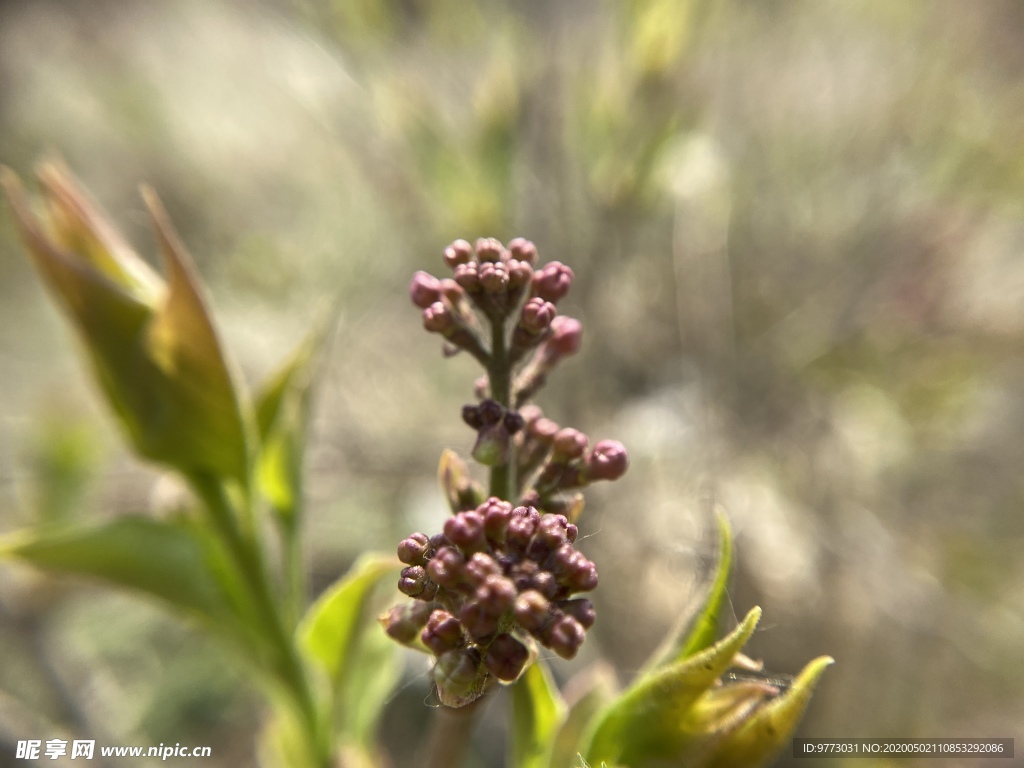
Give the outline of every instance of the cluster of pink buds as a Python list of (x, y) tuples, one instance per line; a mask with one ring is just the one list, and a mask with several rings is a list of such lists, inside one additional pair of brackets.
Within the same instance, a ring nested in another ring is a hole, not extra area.
[(416, 532), (400, 543), (397, 554), (404, 565), (397, 588), (414, 600), (393, 609), (381, 619), (387, 633), (396, 640), (428, 651), (435, 656), (434, 678), (442, 703), (458, 707), (483, 694), (493, 680), (514, 681), (535, 655), (538, 644), (567, 659), (575, 657), (596, 617), (591, 601), (575, 595), (597, 587), (597, 567), (575, 548), (583, 497), (577, 491), (595, 481), (617, 479), (629, 468), (623, 444), (606, 439), (591, 445), (588, 437), (576, 429), (560, 427), (529, 402), (559, 362), (579, 351), (583, 327), (578, 320), (558, 314), (557, 304), (566, 296), (575, 278), (571, 269), (557, 261), (539, 265), (535, 244), (519, 237), (505, 245), (492, 238), (481, 238), (473, 246), (461, 239), (448, 245), (443, 257), (452, 277), (441, 279), (422, 271), (415, 274), (408, 290), (413, 303), (422, 310), (424, 328), (444, 336), (446, 353), (469, 352), (487, 371), (476, 387), (477, 402), (464, 406), (461, 418), (477, 433), (471, 456), (490, 471), (490, 499), (453, 451), (442, 457), (441, 481), (453, 513), (436, 536)]

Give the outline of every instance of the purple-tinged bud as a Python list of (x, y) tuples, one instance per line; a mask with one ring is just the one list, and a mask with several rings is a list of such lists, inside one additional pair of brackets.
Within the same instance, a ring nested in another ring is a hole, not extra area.
[(529, 658), (529, 651), (523, 644), (508, 634), (501, 634), (494, 639), (488, 648), (484, 658), (484, 662), (491, 674), (499, 680), (510, 682), (518, 678)]
[(486, 261), (481, 263), (478, 269), (479, 282), (484, 291), (489, 294), (494, 295), (503, 293), (507, 290), (509, 283), (509, 273), (505, 265), (499, 261), (494, 262)]
[(457, 239), (445, 248), (443, 255), (444, 262), (448, 267), (453, 269), (462, 264), (469, 262), (472, 258), (472, 247), (468, 242), (462, 239)]
[(629, 465), (628, 454), (622, 443), (614, 440), (602, 440), (597, 443), (586, 460), (585, 475), (587, 480), (615, 480), (622, 476), (627, 470)]
[(511, 580), (501, 575), (491, 575), (486, 578), (483, 584), (478, 587), (475, 594), (476, 600), (483, 610), (495, 616), (499, 617), (513, 605), (518, 591)]
[(580, 598), (576, 599), (563, 601), (557, 604), (560, 609), (573, 618), (585, 629), (589, 629), (595, 623), (596, 617), (596, 612), (593, 604), (588, 598)]
[(589, 562), (582, 552), (576, 549), (571, 544), (567, 543), (559, 547), (553, 554), (550, 560), (550, 570), (561, 579), (567, 578), (583, 568)]
[(557, 302), (568, 293), (574, 278), (574, 273), (570, 268), (558, 261), (554, 261), (547, 264), (533, 275), (532, 282), (532, 294), (548, 301)]
[(442, 548), (450, 545), (451, 544), (443, 533), (437, 533), (430, 537), (430, 547), (432, 551), (436, 553), (438, 551)]
[(462, 608), (459, 617), (463, 627), (475, 640), (483, 640), (493, 635), (499, 628), (501, 614), (496, 615), (490, 611), (488, 607), (475, 601), (469, 601)]
[(524, 517), (513, 517), (510, 521), (506, 533), (506, 545), (507, 549), (513, 552), (524, 553), (527, 551), (531, 540), (536, 529), (536, 525), (531, 519)]
[(519, 293), (532, 282), (533, 270), (529, 263), (520, 260), (512, 259), (506, 263), (509, 275), (509, 290)]
[(466, 294), (465, 289), (454, 280), (449, 278), (445, 278), (440, 281), (440, 293), (454, 306), (458, 307), (466, 301)]
[(524, 423), (521, 415), (514, 411), (508, 411), (504, 416), (503, 421), (503, 425), (510, 435), (514, 435), (523, 429)]
[(529, 425), (529, 433), (531, 438), (546, 446), (550, 447), (554, 440), (555, 435), (559, 432), (560, 428), (558, 424), (550, 419), (542, 417)]
[(511, 504), (493, 499), (487, 502), (484, 517), (484, 529), (486, 537), (492, 542), (496, 544), (504, 543), (508, 524), (512, 516), (512, 509)]
[(487, 545), (484, 534), (483, 517), (473, 510), (457, 514), (447, 519), (444, 524), (444, 532), (446, 537), (464, 553), (468, 555), (486, 549)]
[(488, 398), (483, 400), (478, 407), (482, 424), (484, 426), (488, 426), (496, 424), (501, 421), (505, 413), (505, 409), (496, 401)]
[(434, 654), (438, 656), (462, 646), (465, 642), (460, 622), (450, 613), (440, 608), (432, 612), (421, 635), (421, 640)]
[(424, 328), (430, 332), (440, 333), (444, 334), (455, 329), (455, 322), (451, 312), (447, 306), (441, 301), (436, 301), (423, 310), (422, 315)]
[(541, 641), (564, 659), (571, 659), (575, 657), (585, 638), (585, 631), (582, 625), (574, 618), (570, 616), (563, 616), (551, 625), (545, 632)]
[(573, 543), (577, 540), (578, 534), (578, 529), (575, 524), (569, 523), (566, 527), (566, 537), (569, 542)]
[(539, 591), (531, 589), (520, 593), (514, 604), (514, 612), (517, 622), (525, 629), (532, 632), (540, 631), (550, 620), (550, 603)]
[(425, 626), (433, 609), (431, 605), (423, 602), (414, 602), (394, 607), (379, 619), (389, 637), (403, 644), (411, 643)]
[(535, 542), (540, 541), (546, 546), (548, 550), (553, 551), (568, 541), (567, 533), (569, 525), (567, 518), (560, 514), (549, 514), (541, 517), (535, 538)]
[(482, 681), (478, 680), (481, 663), (480, 653), (476, 650), (468, 647), (446, 652), (439, 657), (433, 671), (433, 677), (442, 703), (451, 707), (463, 706), (481, 695)]
[(461, 553), (453, 547), (447, 546), (439, 549), (427, 565), (427, 571), (429, 578), (445, 589), (456, 590), (464, 583), (464, 572), (465, 560)]
[(503, 571), (493, 557), (483, 552), (475, 552), (467, 562), (464, 570), (467, 581), (473, 585), (479, 587), (491, 576), (500, 576)]
[(565, 463), (583, 456), (588, 445), (588, 438), (584, 433), (572, 428), (563, 428), (554, 437), (552, 445), (557, 463)]
[(496, 238), (479, 238), (476, 242), (475, 249), (480, 262), (496, 262), (500, 261), (505, 253), (503, 245)]
[(531, 241), (521, 237), (517, 237), (508, 243), (508, 249), (512, 257), (518, 260), (526, 262), (532, 265), (536, 262), (538, 254), (535, 244)]
[(416, 565), (407, 567), (401, 571), (400, 578), (398, 582), (398, 589), (404, 594), (411, 597), (417, 597), (423, 592), (425, 587), (428, 582), (427, 571), (423, 566)]
[(484, 425), (480, 409), (478, 405), (466, 404), (462, 409), (461, 415), (464, 422), (473, 429), (477, 430), (481, 429)]
[(481, 291), (481, 287), (479, 279), (478, 265), (473, 262), (458, 264), (454, 271), (454, 281), (469, 294), (476, 294)]
[(543, 412), (541, 408), (534, 404), (529, 404), (520, 408), (518, 412), (523, 419), (525, 425), (528, 429), (541, 418), (543, 418)]
[(539, 335), (549, 328), (557, 314), (557, 310), (554, 304), (539, 297), (535, 297), (528, 300), (523, 306), (520, 317), (519, 326), (533, 336)]
[(551, 332), (542, 345), (542, 351), (546, 360), (554, 362), (564, 357), (572, 355), (578, 352), (582, 341), (582, 324), (576, 319), (562, 315), (555, 318), (551, 324)]
[(424, 309), (441, 300), (442, 295), (441, 288), (441, 280), (423, 271), (417, 271), (410, 282), (409, 289), (410, 297), (414, 305)]
[(598, 585), (599, 580), (597, 569), (594, 563), (586, 560), (586, 564), (578, 570), (566, 577), (563, 582), (572, 592), (586, 592), (595, 589)]
[(539, 570), (532, 578), (532, 586), (545, 597), (549, 600), (558, 600), (566, 597), (568, 593), (567, 589), (562, 585), (550, 571), (544, 570)]
[(412, 534), (401, 542), (398, 546), (397, 551), (397, 555), (400, 561), (408, 565), (423, 565), (426, 560), (426, 556), (430, 548), (430, 540), (425, 534), (417, 532)]

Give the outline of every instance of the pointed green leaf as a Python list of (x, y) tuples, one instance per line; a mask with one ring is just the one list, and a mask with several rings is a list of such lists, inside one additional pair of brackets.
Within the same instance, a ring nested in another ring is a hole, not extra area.
[(572, 765), (574, 760), (578, 758), (584, 736), (588, 733), (591, 721), (614, 700), (616, 692), (615, 672), (607, 664), (599, 664), (581, 673), (570, 681), (565, 690), (566, 697), (569, 701), (568, 711), (554, 737), (548, 768), (559, 768)]
[(313, 665), (322, 672), (329, 685), (336, 717), (343, 726), (342, 738), (369, 750), (374, 728), (397, 674), (397, 646), (389, 641), (379, 626), (376, 617), (378, 607), (372, 599), (373, 588), (385, 581), (396, 578), (401, 565), (393, 558), (372, 554), (362, 557), (342, 579), (324, 593), (310, 608), (296, 632), (300, 648)]
[(672, 759), (685, 749), (688, 737), (680, 728), (692, 706), (720, 677), (749, 638), (760, 616), (760, 609), (754, 608), (731, 634), (714, 645), (688, 658), (662, 667), (642, 677), (599, 717), (585, 755), (592, 764), (603, 760), (613, 763), (637, 766), (652, 758)]
[(180, 609), (218, 624), (228, 622), (233, 611), (232, 600), (221, 574), (224, 565), (218, 562), (215, 542), (196, 526), (185, 522), (160, 521), (142, 517), (126, 517), (99, 525), (13, 534), (0, 540), (0, 557), (20, 560), (47, 570), (101, 579), (122, 587), (138, 590), (161, 599)]
[(512, 710), (511, 765), (515, 768), (546, 768), (553, 738), (565, 715), (565, 705), (544, 662), (538, 660), (529, 666), (516, 683), (511, 686)]
[(288, 361), (263, 384), (255, 398), (256, 420), (261, 444), (257, 475), (260, 489), (282, 521), (293, 524), (298, 514), (302, 496), (302, 467), (316, 365), (323, 344), (325, 326), (321, 325), (301, 344)]
[(835, 662), (831, 657), (822, 656), (809, 663), (786, 691), (756, 709), (750, 717), (744, 719), (737, 729), (721, 742), (702, 764), (708, 768), (728, 768), (739, 765), (754, 767), (768, 764), (791, 738), (808, 704), (817, 682), (827, 667)]
[(716, 510), (719, 543), (718, 557), (710, 585), (699, 603), (691, 611), (687, 612), (640, 672), (641, 676), (658, 667), (688, 658), (712, 645), (717, 637), (721, 611), (727, 596), (726, 590), (731, 569), (732, 557), (732, 540), (730, 527), (727, 518), (721, 510)]

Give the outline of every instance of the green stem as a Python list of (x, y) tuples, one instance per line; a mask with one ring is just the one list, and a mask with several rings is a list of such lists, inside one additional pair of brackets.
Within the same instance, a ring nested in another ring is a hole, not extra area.
[(243, 535), (237, 523), (238, 518), (221, 482), (217, 478), (197, 472), (189, 477), (192, 487), (204, 502), (214, 527), (221, 536), (240, 571), (277, 657), (275, 667), (276, 678), (288, 694), (305, 731), (319, 768), (329, 768), (331, 747), (329, 736), (323, 732), (318, 708), (303, 665), (281, 605), (267, 568), (262, 550), (255, 538)]
[[(492, 398), (505, 408), (509, 408), (511, 404), (511, 395), (512, 365), (505, 336), (505, 319), (493, 319), (492, 324), (492, 337), (491, 350), (488, 367), (488, 376)], [(490, 495), (505, 500), (512, 500), (514, 488), (514, 457), (510, 449), (508, 462), (491, 468), (490, 479)]]

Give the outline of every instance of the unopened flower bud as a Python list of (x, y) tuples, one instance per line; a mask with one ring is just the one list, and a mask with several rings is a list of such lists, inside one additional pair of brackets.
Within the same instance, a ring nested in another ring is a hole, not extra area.
[(492, 641), (484, 657), (484, 662), (491, 674), (499, 680), (510, 682), (518, 678), (529, 658), (529, 651), (523, 644), (508, 634), (501, 634)]
[(556, 462), (564, 463), (580, 457), (585, 453), (588, 443), (588, 437), (578, 430), (571, 428), (563, 428), (554, 437), (552, 445)]
[(519, 260), (513, 259), (506, 263), (509, 275), (509, 288), (510, 292), (514, 291), (517, 296), (522, 294), (523, 290), (532, 283), (533, 270), (529, 263)]
[(469, 294), (473, 295), (479, 293), (482, 289), (480, 284), (477, 264), (473, 262), (459, 264), (455, 269), (453, 274), (455, 282)]
[(557, 302), (568, 293), (574, 278), (574, 273), (570, 268), (558, 261), (554, 261), (547, 264), (533, 275), (532, 282), (532, 294), (548, 301)]
[(577, 353), (581, 345), (582, 337), (582, 324), (576, 319), (562, 315), (552, 320), (550, 334), (543, 343), (541, 349), (546, 359), (552, 362)]
[(432, 332), (445, 334), (455, 328), (455, 322), (450, 310), (442, 301), (435, 301), (423, 310), (422, 314), (424, 327), (427, 331)]
[(571, 616), (565, 615), (553, 623), (545, 632), (542, 641), (562, 658), (571, 659), (575, 657), (585, 638), (585, 631), (582, 625)]
[(620, 442), (613, 440), (602, 440), (597, 443), (586, 460), (585, 475), (588, 480), (614, 480), (619, 478), (627, 471), (629, 463), (626, 449)]
[(467, 581), (478, 587), (484, 583), (489, 576), (501, 576), (501, 568), (491, 555), (481, 552), (476, 552), (471, 556), (466, 565), (464, 571)]
[(395, 640), (404, 644), (411, 643), (425, 626), (432, 610), (432, 605), (422, 602), (411, 602), (393, 608), (379, 619), (387, 634)]
[(495, 400), (489, 398), (483, 400), (478, 406), (481, 421), (483, 426), (489, 426), (498, 423), (503, 417), (505, 413), (505, 409)]
[(447, 519), (444, 525), (445, 536), (464, 553), (468, 555), (486, 548), (482, 516), (474, 511), (469, 511), (457, 514)]
[(514, 612), (517, 622), (525, 629), (532, 632), (538, 632), (549, 621), (550, 603), (539, 591), (531, 589), (521, 592), (514, 603)]
[(421, 639), (426, 646), (437, 656), (460, 647), (465, 643), (460, 622), (451, 613), (438, 608), (431, 613), (425, 627), (422, 632)]
[(475, 595), (476, 600), (483, 609), (492, 615), (500, 617), (503, 613), (511, 607), (516, 597), (517, 591), (512, 581), (503, 576), (495, 574), (487, 577), (477, 589)]
[(441, 282), (435, 277), (423, 271), (417, 271), (410, 282), (409, 289), (410, 298), (415, 305), (424, 309), (441, 300)]
[(444, 249), (443, 259), (448, 267), (454, 269), (459, 265), (469, 262), (472, 257), (472, 247), (468, 242), (462, 239), (457, 239)]
[(458, 588), (464, 583), (464, 572), (465, 560), (461, 553), (453, 547), (447, 546), (439, 549), (427, 564), (427, 572), (430, 578), (440, 586), (444, 588), (453, 590)]
[(500, 242), (494, 238), (479, 238), (476, 242), (475, 249), (480, 262), (496, 262), (501, 260), (504, 253), (504, 248)]
[(593, 603), (587, 597), (558, 602), (557, 607), (567, 615), (573, 618), (585, 629), (589, 629), (595, 622), (596, 618), (596, 614)]
[(495, 615), (488, 607), (474, 600), (465, 604), (460, 613), (459, 617), (462, 625), (475, 640), (483, 640), (494, 634), (499, 628), (501, 614)]
[(455, 280), (447, 278), (440, 281), (439, 291), (454, 307), (461, 307), (466, 300), (466, 291)]
[(417, 532), (412, 534), (400, 543), (397, 550), (397, 554), (400, 561), (408, 565), (423, 565), (425, 562), (425, 558), (430, 546), (429, 539), (425, 534)]
[(463, 406), (461, 414), (464, 422), (473, 429), (477, 430), (481, 429), (484, 425), (479, 406), (470, 404)]
[(510, 503), (491, 498), (486, 504), (484, 515), (484, 528), (485, 534), (489, 541), (496, 544), (504, 543), (508, 524), (512, 517), (512, 507)]
[(523, 428), (524, 424), (522, 417), (516, 411), (509, 411), (505, 413), (503, 420), (503, 425), (510, 435), (514, 435), (520, 431)]
[(531, 264), (536, 263), (537, 257), (537, 250), (535, 244), (529, 240), (521, 237), (516, 237), (508, 243), (508, 249), (512, 257), (518, 260)]
[(417, 565), (408, 567), (402, 570), (398, 584), (398, 590), (410, 597), (417, 597), (422, 593), (428, 580), (427, 572), (424, 567)]
[(523, 306), (520, 316), (519, 326), (531, 335), (536, 336), (547, 330), (557, 315), (557, 310), (554, 304), (539, 297), (535, 297), (528, 300)]
[(507, 290), (509, 283), (509, 274), (507, 269), (503, 263), (499, 261), (495, 262), (485, 262), (481, 263), (478, 269), (479, 282), (484, 291), (488, 294), (495, 295), (501, 294)]

